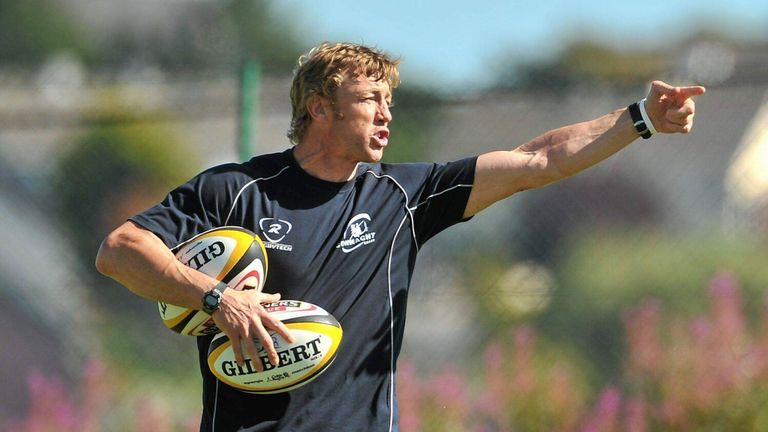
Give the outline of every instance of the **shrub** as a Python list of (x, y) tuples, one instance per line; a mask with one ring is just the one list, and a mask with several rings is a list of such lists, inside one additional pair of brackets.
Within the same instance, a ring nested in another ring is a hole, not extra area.
[(492, 341), (485, 349), (485, 371), (472, 376), (450, 369), (419, 378), (410, 364), (404, 362), (398, 381), (403, 431), (581, 431), (598, 432), (621, 431), (637, 432), (674, 430), (679, 431), (768, 430), (768, 415), (764, 409), (768, 400), (768, 314), (763, 308), (756, 326), (749, 325), (740, 288), (731, 274), (719, 274), (712, 280), (708, 291), (709, 311), (692, 318), (665, 314), (661, 301), (649, 299), (626, 311), (623, 318), (628, 355), (623, 359), (621, 374), (613, 384), (603, 382), (601, 391), (595, 392), (584, 384), (584, 371), (566, 356), (553, 359), (551, 355), (537, 346), (534, 331), (528, 326), (517, 327), (510, 338)]
[(714, 235), (705, 237), (676, 237), (667, 233), (649, 230), (611, 231), (602, 230), (573, 238), (567, 242), (557, 263), (551, 263), (556, 275), (556, 288), (549, 308), (536, 319), (536, 327), (549, 338), (577, 347), (588, 355), (590, 363), (595, 365), (595, 375), (602, 376), (610, 373), (616, 378), (621, 372), (621, 362), (627, 355), (622, 335), (622, 311), (635, 306), (650, 296), (678, 314), (692, 315), (707, 307), (708, 296), (702, 294), (710, 277), (723, 269), (727, 269), (740, 281), (742, 294), (746, 299), (744, 306), (749, 316), (756, 316), (759, 312), (760, 299), (768, 285), (768, 250), (758, 242), (748, 239), (725, 238)]
[(104, 430), (145, 431), (161, 432), (178, 431), (199, 431), (199, 413), (176, 413), (178, 407), (172, 404), (179, 404), (171, 398), (164, 399), (154, 393), (146, 392), (135, 393), (141, 387), (132, 382), (133, 390), (118, 380), (120, 368), (110, 366), (99, 360), (94, 360), (85, 365), (80, 385), (73, 388), (56, 377), (47, 375), (35, 369), (28, 374), (28, 409), (22, 418), (7, 420), (4, 424), (0, 421), (0, 429), (9, 432), (96, 432)]
[[(476, 432), (535, 431), (632, 432), (673, 431), (768, 431), (768, 413), (764, 408), (768, 402), (768, 310), (763, 306), (751, 325), (741, 289), (732, 274), (720, 273), (711, 280), (707, 294), (708, 310), (696, 316), (669, 313), (662, 302), (650, 298), (625, 311), (622, 317), (627, 353), (623, 359), (620, 376), (616, 380), (603, 382), (597, 390), (586, 385), (585, 372), (578, 359), (550, 346), (551, 341), (541, 341), (531, 326), (516, 326), (509, 335), (491, 340), (484, 348), (481, 372), (470, 374), (455, 366), (421, 375), (410, 362), (402, 360), (398, 374), (401, 431), (472, 431)], [(144, 431), (195, 430), (198, 415), (179, 411), (177, 398), (139, 390), (143, 387), (131, 380), (132, 390), (120, 384), (118, 370), (96, 361), (87, 365), (79, 388), (71, 390), (57, 379), (34, 371), (29, 376), (29, 409), (24, 417), (6, 422), (4, 430), (11, 432), (40, 431), (86, 431), (109, 430)]]

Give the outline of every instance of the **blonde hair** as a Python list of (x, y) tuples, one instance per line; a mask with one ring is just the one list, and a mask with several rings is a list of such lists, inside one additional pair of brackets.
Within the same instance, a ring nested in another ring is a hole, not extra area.
[(307, 105), (310, 99), (315, 96), (327, 97), (333, 102), (336, 90), (340, 87), (346, 74), (357, 76), (361, 75), (376, 81), (386, 81), (392, 91), (400, 84), (398, 66), (400, 60), (393, 59), (386, 54), (373, 48), (351, 43), (333, 43), (324, 42), (300, 57), (296, 67), (290, 93), (292, 108), (292, 117), (290, 126), (287, 133), (288, 138), (295, 144), (301, 140), (311, 120), (308, 112)]

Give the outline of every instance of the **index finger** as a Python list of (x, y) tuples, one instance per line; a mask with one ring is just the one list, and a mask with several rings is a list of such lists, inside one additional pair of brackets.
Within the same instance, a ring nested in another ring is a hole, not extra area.
[(685, 99), (692, 97), (701, 95), (705, 93), (706, 91), (705, 87), (701, 86), (686, 86), (684, 87), (680, 87), (676, 88), (678, 97)]
[(234, 354), (236, 363), (240, 366), (243, 366), (245, 361), (243, 353), (241, 339), (239, 335), (235, 334), (231, 335), (227, 335), (231, 342), (231, 346)]
[(677, 100), (682, 100), (705, 93), (706, 89), (702, 86), (697, 85), (691, 86), (673, 86), (659, 80), (657, 80), (652, 82), (651, 86), (650, 95), (673, 97)]

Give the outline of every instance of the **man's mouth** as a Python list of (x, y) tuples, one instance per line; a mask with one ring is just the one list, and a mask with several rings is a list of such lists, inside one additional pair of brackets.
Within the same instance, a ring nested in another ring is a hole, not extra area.
[(389, 132), (388, 130), (379, 130), (373, 134), (373, 136), (380, 145), (385, 146), (386, 146), (388, 142)]

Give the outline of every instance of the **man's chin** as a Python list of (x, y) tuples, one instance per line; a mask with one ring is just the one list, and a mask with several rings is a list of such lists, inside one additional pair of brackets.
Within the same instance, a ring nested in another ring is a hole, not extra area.
[(382, 150), (376, 151), (371, 151), (366, 154), (366, 160), (365, 160), (361, 162), (370, 163), (376, 163), (380, 162), (383, 156), (383, 148)]

